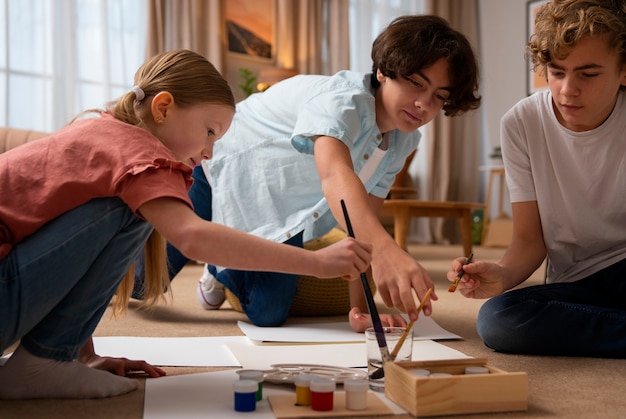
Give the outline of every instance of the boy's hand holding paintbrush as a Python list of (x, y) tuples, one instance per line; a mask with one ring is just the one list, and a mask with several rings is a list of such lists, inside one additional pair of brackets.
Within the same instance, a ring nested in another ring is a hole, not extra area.
[[(517, 266), (513, 267), (504, 264), (485, 261), (477, 261), (473, 260), (473, 253), (467, 258), (457, 258), (453, 263), (452, 269), (447, 273), (447, 277), (452, 283), (448, 291), (454, 292), (465, 275), (466, 278), (459, 290), (462, 295), (468, 298), (483, 299), (499, 295), (519, 284), (511, 273), (515, 274), (520, 269)], [(458, 268), (459, 263), (462, 266)]]
[[(465, 273), (463, 267), (461, 267), (461, 268), (457, 274), (455, 279), (451, 286), (449, 287), (448, 291), (453, 293), (456, 289), (461, 279)], [(470, 264), (473, 258), (473, 253), (471, 253), (467, 258), (465, 263), (463, 264), (465, 265)]]

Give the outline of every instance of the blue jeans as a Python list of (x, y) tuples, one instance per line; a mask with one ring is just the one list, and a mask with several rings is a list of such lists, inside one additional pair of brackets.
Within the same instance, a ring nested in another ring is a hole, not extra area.
[(75, 359), (80, 349), (91, 336), (130, 265), (143, 248), (152, 229), (151, 225), (137, 218), (127, 205), (118, 198), (95, 199), (56, 218), (16, 245), (6, 257), (0, 261), (0, 352), (21, 338), (21, 344), (31, 353), (39, 357), (67, 361)]
[(558, 283), (534, 286), (510, 291), (486, 301), (479, 311), (477, 326), (478, 333), (486, 346), (500, 352), (525, 354), (617, 358), (626, 358), (626, 259), (625, 259), (584, 279), (570, 283)]
[[(209, 265), (208, 269), (212, 275), (238, 298), (243, 311), (248, 317), (252, 323), (258, 326), (280, 326), (287, 320), (291, 306), (297, 290), (298, 275), (272, 272), (245, 271), (226, 269), (217, 274), (215, 266)], [(303, 235), (301, 232), (284, 243), (295, 246), (303, 247)]]
[[(256, 326), (277, 326), (283, 324), (287, 319), (292, 302), (295, 296), (298, 279), (298, 275), (268, 272), (240, 271), (228, 269), (222, 271), (218, 274), (214, 266), (209, 265), (209, 271), (239, 299), (243, 311)], [(193, 172), (194, 182), (189, 192), (189, 196), (193, 204), (195, 213), (205, 220), (212, 221), (212, 192), (201, 166), (197, 166)], [(189, 260), (172, 245), (167, 244), (167, 253), (170, 281), (176, 276)], [(137, 265), (133, 298), (142, 298), (143, 269), (141, 269), (142, 261), (141, 256), (137, 261)], [(297, 246), (303, 247), (301, 233), (284, 243)]]
[[(212, 200), (211, 189), (208, 183), (201, 166), (196, 166), (193, 171), (192, 176), (194, 180), (191, 188), (188, 193), (194, 207), (194, 212), (203, 219), (211, 221), (212, 207)], [(168, 243), (167, 248), (168, 274), (171, 281), (183, 268), (190, 260), (185, 256), (176, 248)], [(143, 267), (144, 255), (142, 251), (136, 261), (135, 274), (135, 279), (132, 297), (138, 299), (143, 299), (144, 272)]]

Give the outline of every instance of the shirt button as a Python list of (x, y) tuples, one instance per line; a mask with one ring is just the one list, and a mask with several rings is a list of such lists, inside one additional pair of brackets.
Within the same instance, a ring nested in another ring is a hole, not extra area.
[(381, 134), (377, 134), (376, 139), (378, 140), (376, 141), (380, 141), (382, 140), (382, 136)]
[(286, 234), (287, 239), (291, 238), (291, 234), (289, 233)]
[(363, 156), (364, 160), (368, 160), (369, 158), (369, 154), (366, 154)]
[(316, 212), (313, 213), (313, 218), (316, 218), (316, 220), (319, 216), (320, 215)]

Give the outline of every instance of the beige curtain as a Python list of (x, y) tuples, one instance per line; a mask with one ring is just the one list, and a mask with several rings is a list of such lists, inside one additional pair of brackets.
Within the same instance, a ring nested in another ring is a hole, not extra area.
[[(277, 12), (276, 30), (277, 30), (276, 60), (275, 67), (293, 69), (300, 73), (321, 74), (332, 74), (340, 70), (349, 68), (349, 2), (345, 0), (275, 0)], [(226, 44), (224, 22), (224, 7), (226, 0), (148, 0), (148, 27), (147, 56), (151, 57), (155, 54), (172, 49), (185, 48), (193, 50), (207, 57), (221, 73), (226, 74)]]
[(206, 57), (220, 72), (224, 72), (225, 62), (225, 46), (223, 22), (223, 11), (222, 0), (148, 0), (148, 32), (146, 53), (148, 58), (158, 53), (170, 50), (183, 48), (192, 50)]
[(333, 74), (340, 70), (349, 68), (349, 2), (345, 0), (277, 0), (277, 67), (293, 69), (300, 73), (317, 74)]
[[(446, 117), (441, 114), (427, 127), (428, 155), (429, 178), (428, 199), (442, 201), (468, 201), (477, 202), (479, 195), (479, 112), (477, 110), (458, 117)], [(465, 35), (473, 46), (475, 54), (478, 54), (478, 6), (476, 0), (428, 0), (427, 13), (444, 17), (452, 27)], [(460, 236), (456, 220), (444, 219), (430, 219), (430, 228), (434, 242), (439, 243), (449, 241), (458, 243)]]

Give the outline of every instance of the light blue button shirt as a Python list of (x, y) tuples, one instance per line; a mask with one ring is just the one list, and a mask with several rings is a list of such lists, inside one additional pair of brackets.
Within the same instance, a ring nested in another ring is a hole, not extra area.
[[(304, 241), (322, 236), (337, 224), (323, 195), (313, 153), (313, 139), (319, 136), (335, 137), (349, 148), (356, 174), (360, 171), (382, 140), (382, 135), (376, 124), (374, 98), (370, 83), (370, 74), (342, 71), (332, 76), (306, 75), (296, 76), (275, 85), (263, 93), (258, 93), (239, 103), (231, 126), (225, 135), (215, 145), (212, 159), (203, 161), (203, 168), (213, 190), (213, 221), (275, 241), (282, 242), (304, 230)], [(386, 197), (397, 173), (401, 170), (407, 157), (418, 145), (421, 135), (418, 131), (408, 134), (395, 130), (389, 133), (389, 148), (374, 173), (365, 184), (367, 192), (382, 198)]]

